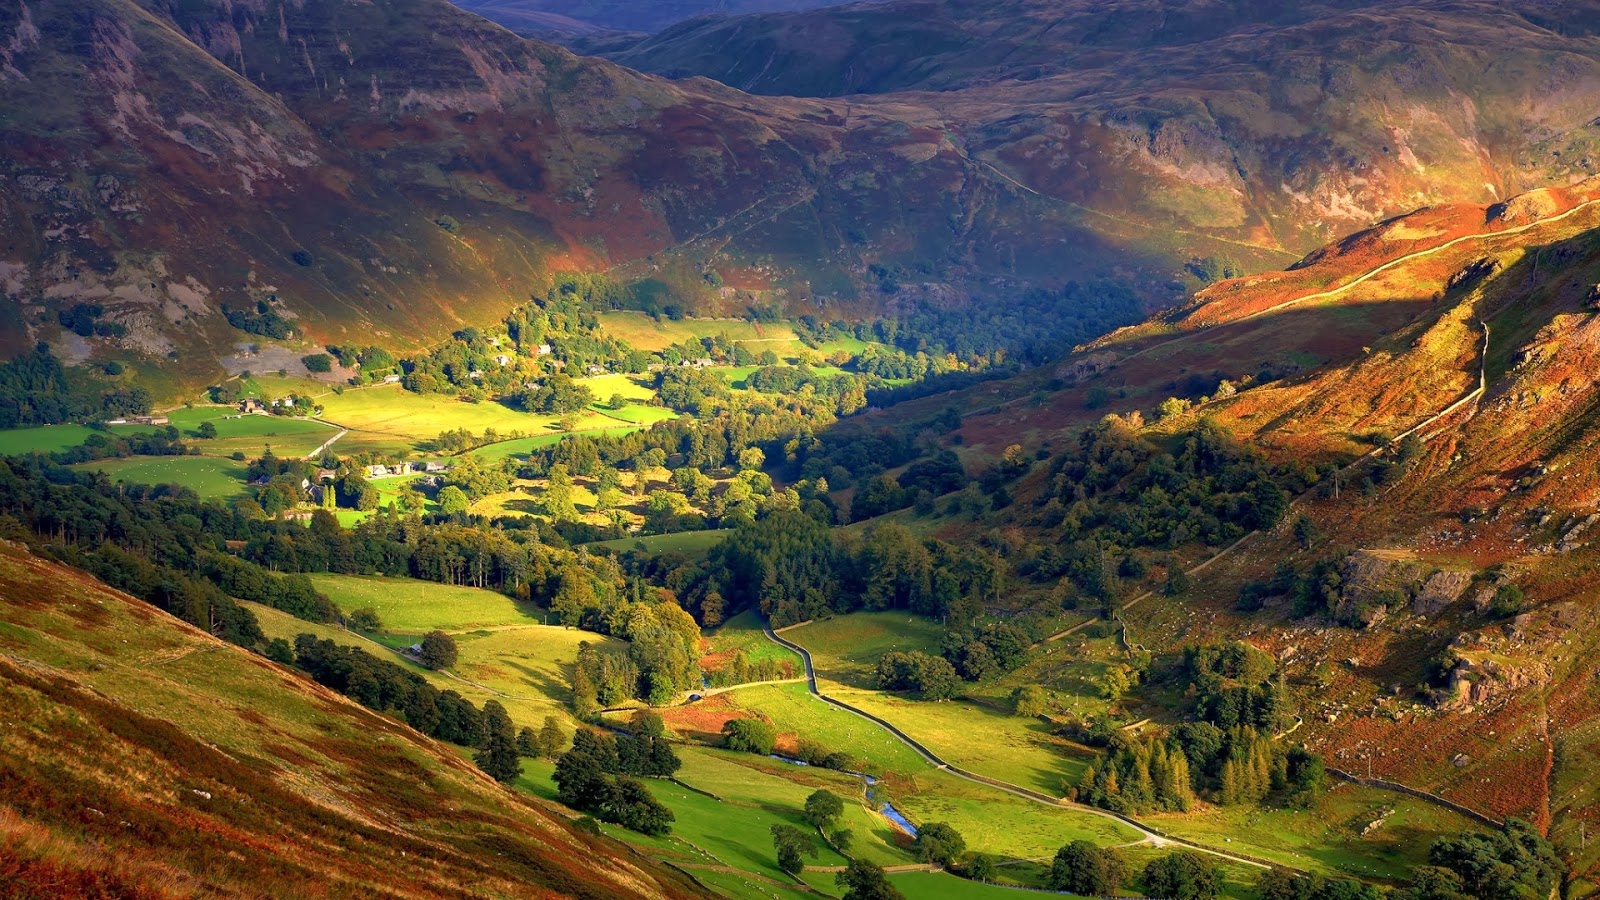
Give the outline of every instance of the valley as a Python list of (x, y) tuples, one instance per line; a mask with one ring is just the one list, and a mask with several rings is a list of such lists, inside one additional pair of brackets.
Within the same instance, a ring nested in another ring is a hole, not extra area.
[(999, 900), (1039, 895), (1167, 900), (1572, 900), (1600, 896), (1594, 779), (1600, 760), (1600, 180), (1595, 157), (1600, 40), (1593, 3), (1327, 0), (1290, 6), (1226, 0), (904, 0), (197, 2), (50, 0), (0, 12), (0, 893), (21, 898), (283, 896)]

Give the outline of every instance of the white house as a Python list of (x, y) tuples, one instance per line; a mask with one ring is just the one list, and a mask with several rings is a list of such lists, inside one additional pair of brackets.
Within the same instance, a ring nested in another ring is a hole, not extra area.
[(537, 355), (550, 355), (553, 351), (553, 347), (547, 343), (540, 343), (536, 349)]
[(510, 364), (512, 360), (511, 356), (504, 354), (499, 354), (494, 357), (496, 363), (501, 366), (506, 366)]
[(384, 384), (390, 384), (399, 383), (402, 377), (398, 374), (388, 374), (383, 379)]

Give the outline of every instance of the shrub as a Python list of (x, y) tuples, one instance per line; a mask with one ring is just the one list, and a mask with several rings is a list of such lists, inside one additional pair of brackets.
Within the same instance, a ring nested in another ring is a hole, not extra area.
[(457, 644), (448, 634), (437, 630), (428, 633), (420, 643), (419, 661), (426, 667), (437, 670), (448, 668), (456, 664), (458, 656)]
[(314, 353), (301, 357), (301, 362), (309, 372), (318, 373), (326, 373), (331, 371), (333, 359), (328, 353)]
[(767, 755), (772, 753), (775, 745), (776, 735), (772, 725), (757, 719), (732, 719), (724, 723), (721, 730), (724, 737), (724, 746), (730, 750)]

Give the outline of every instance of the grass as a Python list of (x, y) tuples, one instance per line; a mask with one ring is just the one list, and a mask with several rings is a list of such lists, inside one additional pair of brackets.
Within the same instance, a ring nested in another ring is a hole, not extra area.
[(595, 412), (609, 418), (645, 426), (652, 425), (657, 422), (668, 421), (680, 417), (678, 412), (664, 407), (636, 404), (630, 404), (618, 409), (603, 408), (597, 405), (590, 408)]
[(414, 442), (434, 437), (443, 432), (463, 428), (477, 433), (490, 427), (503, 433), (518, 431), (530, 432), (551, 431), (557, 417), (534, 415), (516, 411), (494, 402), (469, 403), (447, 395), (414, 393), (391, 384), (324, 394), (319, 399), (324, 408), (324, 418), (354, 431)]
[(784, 632), (784, 637), (810, 650), (819, 677), (853, 687), (873, 688), (873, 671), (879, 658), (889, 652), (919, 650), (937, 655), (944, 633), (943, 628), (930, 620), (903, 612), (857, 613), (820, 620)]
[(753, 662), (768, 659), (791, 663), (798, 671), (802, 671), (803, 662), (797, 653), (771, 641), (766, 637), (761, 619), (752, 611), (746, 610), (727, 621), (708, 635), (711, 654), (731, 654), (737, 651), (743, 651), (747, 659)]
[(657, 394), (652, 388), (644, 386), (635, 380), (635, 376), (619, 373), (603, 375), (575, 379), (576, 382), (589, 388), (597, 400), (605, 401), (619, 394), (627, 400), (650, 400)]
[(914, 824), (938, 821), (948, 822), (964, 836), (970, 849), (1013, 859), (1050, 859), (1062, 845), (1081, 838), (1105, 847), (1138, 841), (1138, 834), (1118, 821), (1068, 807), (1055, 808), (964, 780), (945, 771), (933, 770), (914, 776), (909, 786), (890, 783), (889, 793), (894, 803)]
[(310, 576), (317, 589), (325, 594), (345, 613), (366, 606), (377, 611), (386, 631), (398, 633), (423, 633), (436, 629), (452, 632), (499, 626), (537, 624), (543, 620), (537, 614), (520, 608), (511, 598), (496, 592), (477, 588), (453, 586), (405, 578), (315, 574)]
[(246, 487), (244, 479), (245, 464), (230, 459), (201, 456), (163, 456), (159, 457), (135, 457), (102, 460), (83, 464), (77, 468), (101, 471), (114, 481), (149, 485), (178, 484), (193, 490), (203, 499), (224, 499), (241, 495)]
[(591, 548), (602, 548), (619, 553), (642, 549), (645, 553), (654, 555), (669, 552), (678, 552), (693, 556), (702, 555), (723, 541), (732, 532), (727, 530), (709, 530), (624, 538), (587, 544)]
[(554, 626), (531, 625), (497, 630), (485, 630), (456, 635), (459, 656), (457, 674), (504, 696), (529, 702), (566, 702), (570, 700), (571, 671), (580, 643), (587, 642), (602, 650), (621, 653), (626, 649), (624, 642), (597, 634)]
[[(985, 884), (965, 879), (948, 873), (911, 872), (889, 874), (889, 881), (907, 897), (919, 900), (1016, 900), (1020, 896), (1015, 889), (993, 884)], [(1054, 894), (1050, 896), (1070, 899), (1076, 895)]]
[(67, 424), (0, 430), (0, 455), (25, 455), (33, 453), (49, 453), (69, 449), (80, 445), (96, 431), (84, 426)]
[[(656, 320), (643, 313), (626, 311), (600, 313), (601, 327), (606, 333), (642, 350), (657, 352), (685, 340), (724, 335), (734, 342), (792, 341), (797, 338), (792, 328), (785, 324), (763, 324), (735, 319), (708, 319)], [(761, 347), (758, 342), (752, 349), (758, 351)]]
[(890, 772), (909, 774), (930, 771), (931, 765), (908, 746), (879, 726), (811, 696), (803, 683), (757, 684), (737, 689), (726, 694), (735, 708), (758, 712), (771, 721), (782, 736), (790, 736), (790, 740), (807, 739), (818, 742), (830, 751), (842, 751), (860, 761), (865, 770), (875, 774)]

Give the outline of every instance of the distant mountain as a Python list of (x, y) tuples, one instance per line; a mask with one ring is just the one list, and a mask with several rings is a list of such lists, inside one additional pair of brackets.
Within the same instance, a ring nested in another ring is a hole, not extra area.
[(581, 35), (602, 31), (652, 33), (685, 20), (703, 16), (732, 15), (799, 10), (838, 4), (847, 0), (454, 0), (458, 6), (475, 12), (520, 34), (547, 38)]
[[(564, 271), (604, 272), (666, 302), (724, 315), (763, 305), (790, 316), (827, 307), (839, 315), (874, 312), (925, 292), (959, 298), (962, 283), (1128, 272), (1159, 287), (1167, 277), (1161, 252), (1104, 233), (1079, 210), (1036, 198), (969, 158), (958, 140), (919, 110), (860, 112), (839, 103), (752, 98), (707, 81), (673, 84), (518, 37), (440, 0), (395, 0), (381, 4), (300, 4), (278, 0), (247, 8), (213, 0), (173, 6), (124, 0), (65, 0), (0, 9), (0, 142), (0, 285), (3, 350), (52, 339), (67, 358), (130, 357), (157, 386), (214, 378), (220, 358), (235, 369), (262, 365), (234, 354), (259, 336), (231, 328), (223, 312), (267, 304), (312, 342), (380, 341), (398, 350), (496, 316)], [(122, 336), (84, 339), (56, 327), (59, 313), (81, 303), (98, 306)], [(903, 273), (906, 290), (893, 297), (879, 291), (871, 267)]]

